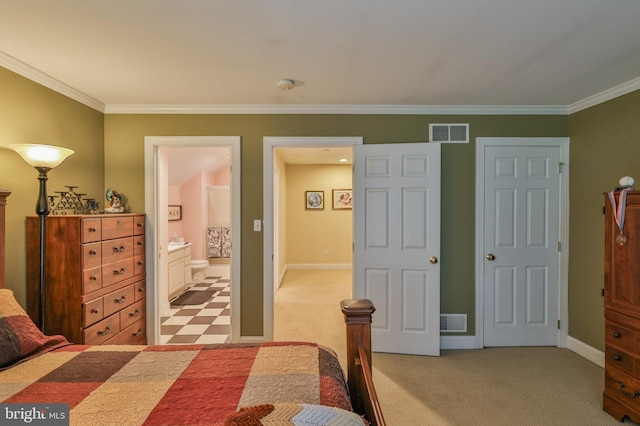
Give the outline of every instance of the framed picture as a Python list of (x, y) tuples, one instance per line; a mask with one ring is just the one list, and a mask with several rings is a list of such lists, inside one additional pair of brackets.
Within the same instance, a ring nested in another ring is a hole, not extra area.
[(305, 203), (306, 209), (317, 210), (324, 210), (324, 191), (305, 191)]
[(181, 220), (181, 205), (169, 205), (168, 208), (168, 220), (170, 221)]
[(332, 207), (334, 210), (345, 209), (352, 209), (353, 204), (352, 195), (352, 189), (332, 189)]

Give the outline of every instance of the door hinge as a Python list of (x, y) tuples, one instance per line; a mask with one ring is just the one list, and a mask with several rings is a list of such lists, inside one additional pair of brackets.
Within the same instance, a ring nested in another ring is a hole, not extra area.
[(559, 162), (558, 165), (558, 173), (562, 173), (563, 171), (563, 167), (565, 163)]
[(557, 328), (559, 331), (561, 327), (561, 323), (559, 319), (557, 321)]
[(560, 240), (557, 244), (557, 248), (558, 252), (560, 252), (562, 248), (561, 249), (561, 244)]

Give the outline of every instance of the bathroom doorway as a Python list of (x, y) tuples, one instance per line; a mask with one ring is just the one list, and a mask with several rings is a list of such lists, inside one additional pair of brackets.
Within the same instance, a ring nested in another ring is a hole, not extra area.
[[(183, 204), (170, 203), (171, 196), (169, 185), (171, 159), (190, 150), (201, 150), (225, 148), (230, 154), (229, 169), (234, 171), (233, 176), (229, 171), (227, 181), (222, 184), (228, 186), (230, 194), (230, 240), (237, 255), (229, 258), (228, 277), (219, 276), (211, 277), (217, 280), (226, 281), (227, 291), (230, 306), (228, 310), (229, 320), (233, 317), (234, 326), (231, 330), (231, 341), (238, 341), (240, 334), (240, 300), (233, 294), (239, 294), (240, 269), (240, 137), (145, 137), (145, 206), (148, 226), (146, 250), (149, 261), (147, 265), (148, 314), (147, 319), (149, 326), (148, 341), (153, 344), (161, 343), (161, 317), (170, 311), (168, 267), (170, 258), (170, 240), (175, 237), (180, 242), (191, 242), (189, 255), (195, 260), (208, 260), (207, 224), (208, 220), (207, 203), (207, 186), (215, 186), (216, 181), (207, 183), (204, 173), (186, 178), (200, 180), (200, 190), (186, 194)], [(213, 310), (202, 312), (189, 319), (183, 326), (194, 331), (201, 329), (204, 324), (198, 324), (204, 319), (195, 317), (215, 316)], [(167, 205), (179, 205), (182, 212), (183, 227), (177, 227), (175, 221), (169, 221)], [(199, 208), (192, 206), (188, 208), (186, 203), (193, 198), (200, 198)], [(197, 170), (192, 161), (185, 169), (192, 174)], [(217, 287), (222, 287), (225, 282), (219, 282)], [(185, 267), (185, 281), (188, 273)], [(225, 291), (221, 288), (217, 292)]]

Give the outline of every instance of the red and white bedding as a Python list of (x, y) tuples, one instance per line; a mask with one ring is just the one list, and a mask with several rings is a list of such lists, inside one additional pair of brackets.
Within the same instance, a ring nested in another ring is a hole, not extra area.
[(362, 418), (351, 411), (351, 405), (343, 372), (335, 355), (331, 350), (311, 343), (287, 342), (217, 345), (178, 345), (144, 346), (111, 345), (95, 346), (69, 345), (63, 336), (43, 336), (15, 300), (10, 290), (0, 289), (0, 403), (7, 404), (70, 404), (70, 425), (224, 425), (300, 424), (311, 425), (364, 425)]
[(283, 403), (322, 405), (347, 410), (351, 408), (342, 372), (336, 358), (326, 349), (313, 344), (301, 343), (264, 343), (247, 345), (145, 346), (67, 346), (26, 361), (0, 373), (0, 401), (7, 403), (69, 403), (71, 424), (130, 424), (165, 425), (221, 424), (239, 408)]

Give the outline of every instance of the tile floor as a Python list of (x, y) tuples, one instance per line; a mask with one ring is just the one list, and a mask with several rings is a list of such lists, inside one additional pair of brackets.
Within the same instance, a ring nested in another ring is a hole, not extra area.
[(161, 344), (201, 344), (226, 343), (231, 341), (230, 310), (230, 277), (207, 276), (202, 283), (196, 284), (189, 289), (194, 291), (215, 290), (214, 294), (210, 300), (203, 304), (178, 306), (172, 304), (168, 316), (161, 317)]

